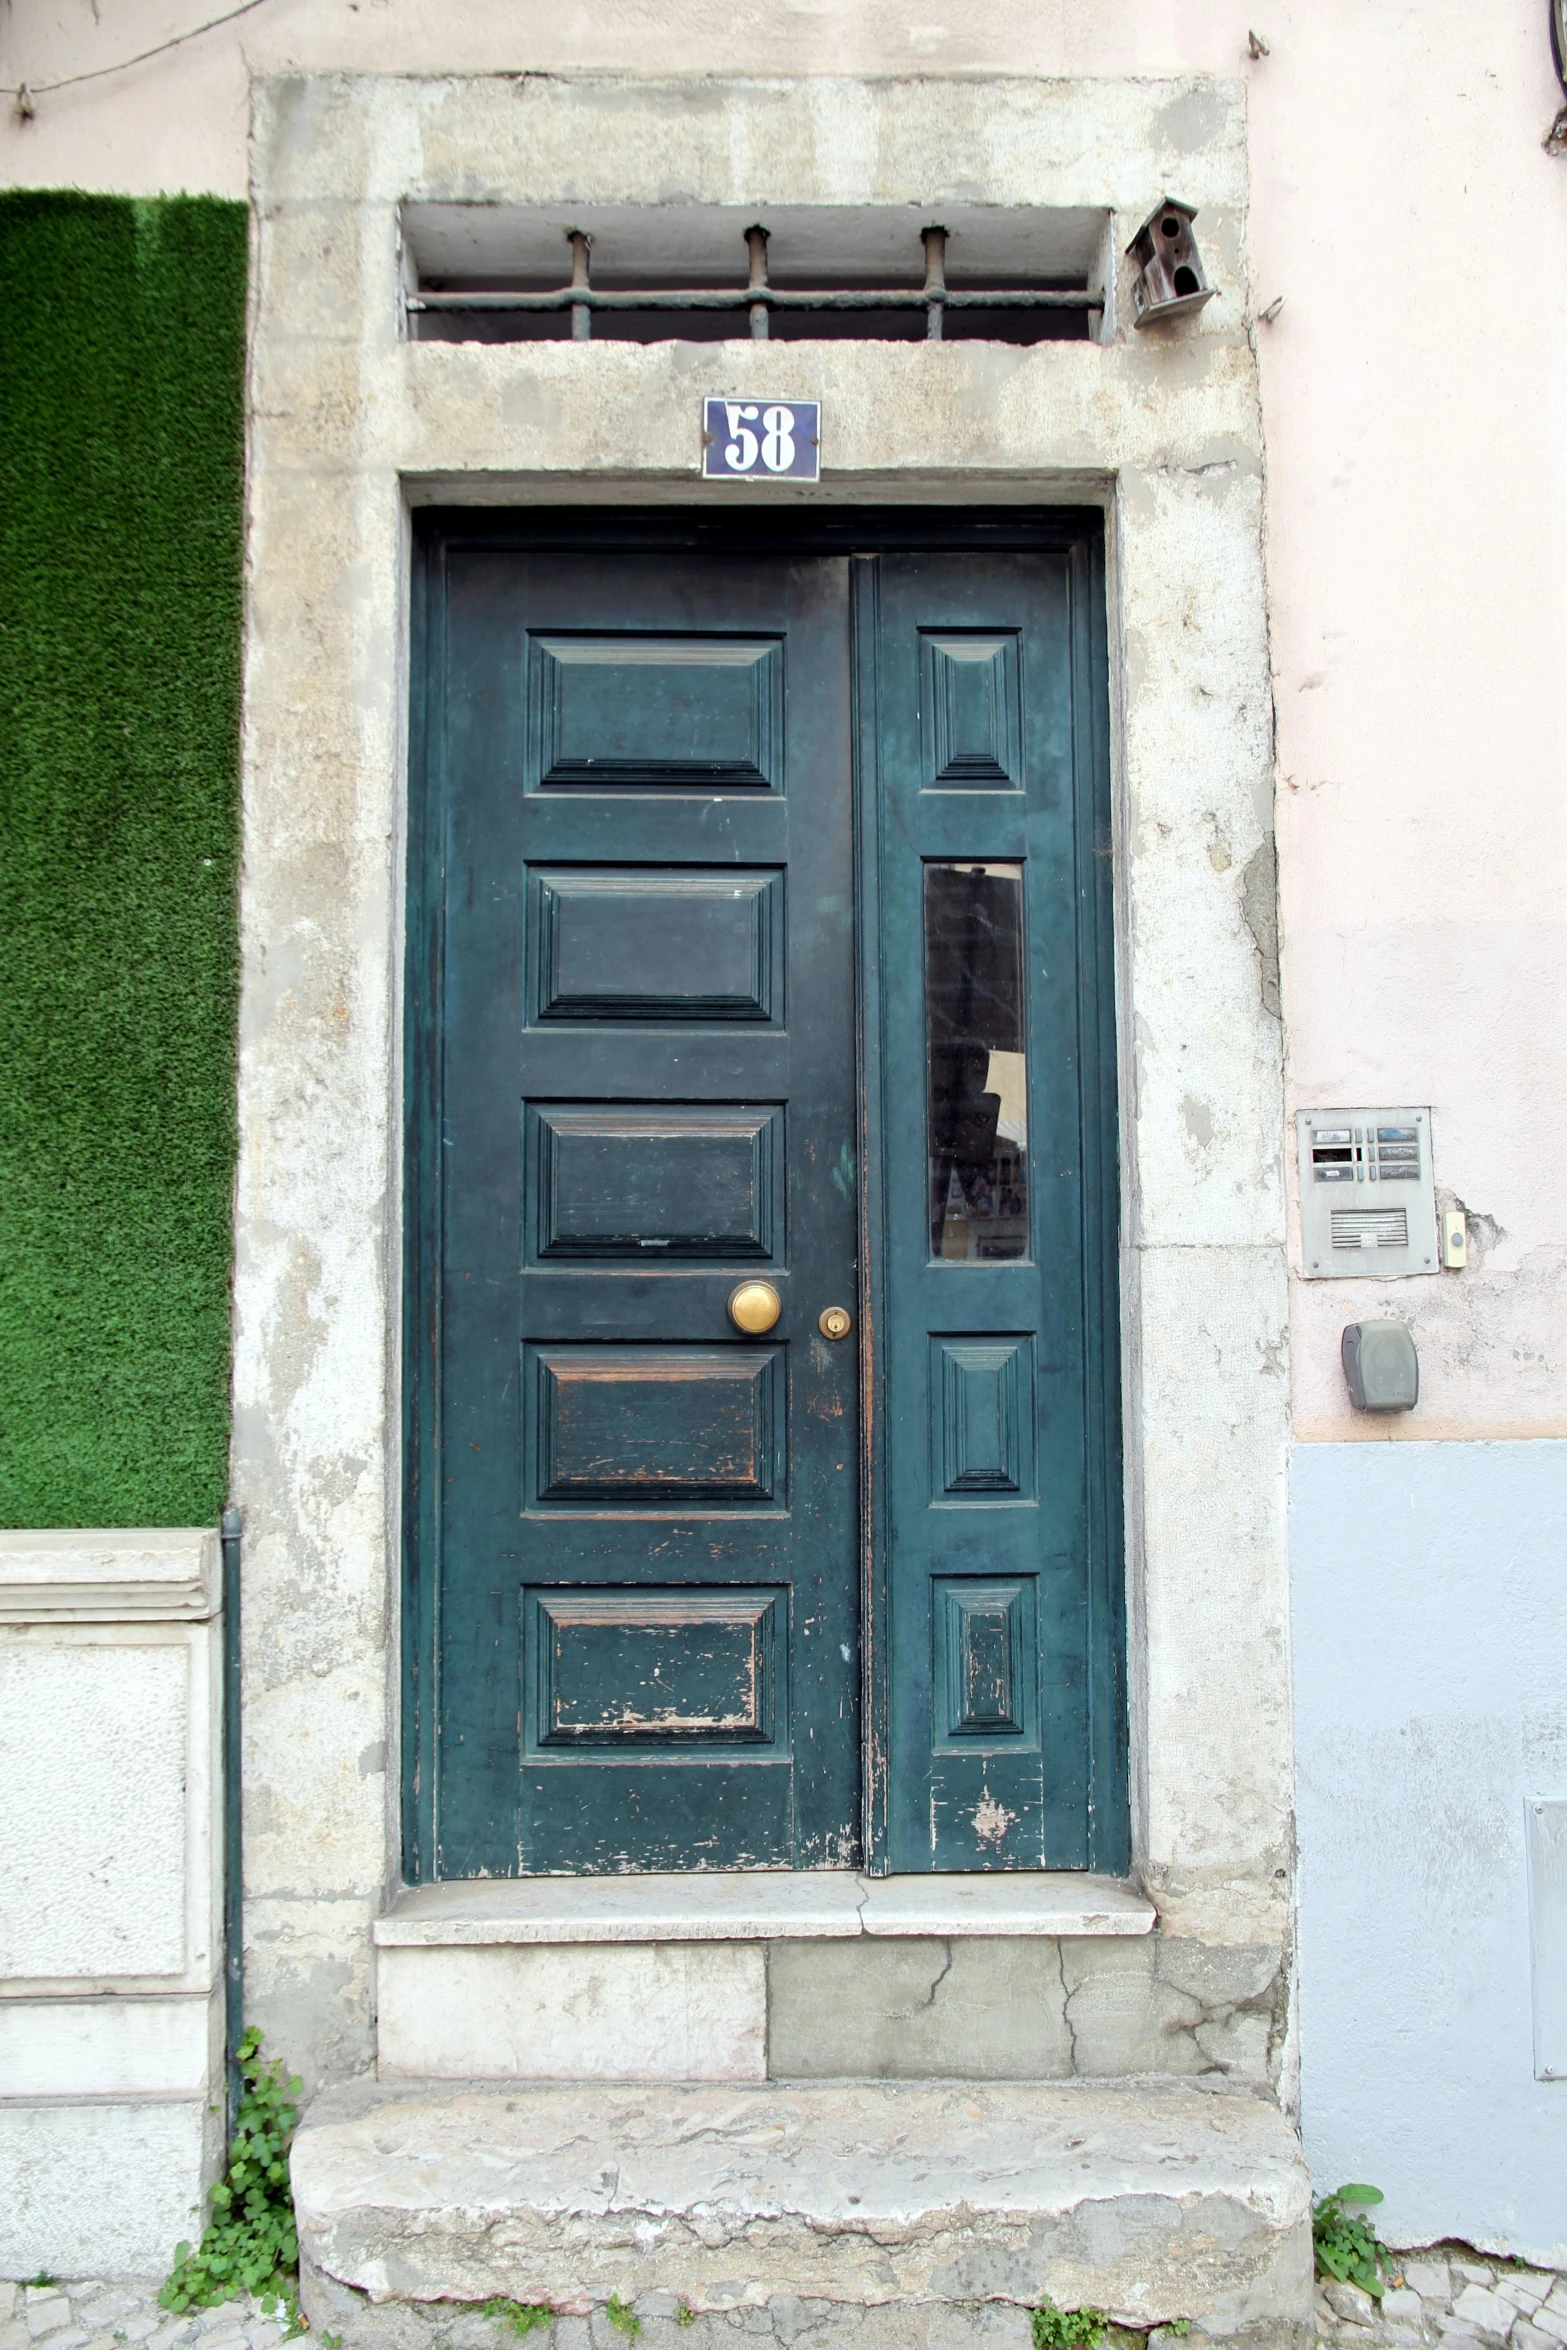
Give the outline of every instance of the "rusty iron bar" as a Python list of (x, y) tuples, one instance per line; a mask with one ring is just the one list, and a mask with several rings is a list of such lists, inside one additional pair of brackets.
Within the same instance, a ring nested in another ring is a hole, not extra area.
[(572, 254), (572, 276), (566, 297), (572, 306), (571, 333), (574, 340), (590, 340), (593, 302), (589, 274), (590, 237), (579, 229), (567, 232)]
[(927, 339), (940, 340), (943, 335), (943, 314), (946, 302), (945, 259), (947, 233), (944, 227), (932, 224), (921, 231), (926, 263), (924, 294), (927, 307), (926, 320)]
[(744, 232), (749, 261), (748, 290), (752, 297), (749, 314), (751, 337), (760, 340), (769, 338), (769, 311), (764, 296), (767, 290), (767, 259), (768, 231), (760, 224), (755, 224)]
[[(675, 310), (748, 310), (761, 305), (770, 310), (928, 309), (931, 298), (923, 288), (827, 288), (818, 290), (766, 287), (615, 290), (573, 286), (554, 290), (503, 291), (470, 289), (426, 292), (408, 298), (406, 306), (413, 313), (596, 311)], [(1104, 294), (1086, 289), (948, 288), (941, 292), (943, 309), (1048, 309), (1095, 311), (1104, 309)]]

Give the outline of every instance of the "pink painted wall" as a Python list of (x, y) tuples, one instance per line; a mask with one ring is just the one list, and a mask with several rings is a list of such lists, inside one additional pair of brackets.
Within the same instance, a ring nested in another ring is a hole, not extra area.
[[(1567, 936), (1567, 771), (1562, 712), (1567, 619), (1567, 166), (1540, 146), (1558, 103), (1542, 5), (1477, 9), (1471, 0), (1250, 0), (1271, 54), (1249, 58), (1246, 14), (1213, 0), (926, 0), (746, 0), (271, 0), (162, 58), (50, 96), (42, 85), (119, 60), (200, 20), (219, 0), (16, 0), (0, 17), (0, 80), (40, 89), (35, 120), (0, 119), (0, 184), (245, 193), (249, 75), (284, 71), (467, 72), (1224, 74), (1249, 82), (1253, 184), (1250, 249), (1255, 309), (1285, 297), (1276, 322), (1256, 327), (1268, 454), (1268, 544), (1278, 725), (1278, 826), (1290, 1107), (1390, 1101), (1431, 1104), (1440, 1197), (1472, 1212), (1471, 1270), (1417, 1281), (1295, 1284), (1292, 1353), (1297, 1433), (1302, 1439), (1567, 1434), (1567, 1029), (1560, 997)], [(1425, 1376), (1422, 1410), (1390, 1424), (1354, 1419), (1337, 1368), (1341, 1323), (1382, 1310), (1415, 1323)]]

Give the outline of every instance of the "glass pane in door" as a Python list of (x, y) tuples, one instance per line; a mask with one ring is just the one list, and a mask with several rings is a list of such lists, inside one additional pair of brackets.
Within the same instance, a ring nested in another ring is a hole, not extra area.
[(924, 921), (931, 1252), (937, 1260), (966, 1262), (1020, 1259), (1028, 1253), (1027, 1104), (1023, 954), (1023, 870), (1021, 864), (967, 861), (924, 865)]

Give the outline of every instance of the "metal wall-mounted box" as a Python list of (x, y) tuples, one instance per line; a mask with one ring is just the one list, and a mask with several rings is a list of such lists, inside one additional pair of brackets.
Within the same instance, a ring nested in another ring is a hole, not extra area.
[(1541, 2080), (1567, 2080), (1567, 1800), (1528, 1798), (1525, 1805), (1532, 1965), (1535, 2077)]
[(1302, 1273), (1306, 1278), (1393, 1277), (1437, 1272), (1440, 1268), (1429, 1113), (1425, 1108), (1373, 1108), (1306, 1110), (1296, 1116), (1303, 1243)]

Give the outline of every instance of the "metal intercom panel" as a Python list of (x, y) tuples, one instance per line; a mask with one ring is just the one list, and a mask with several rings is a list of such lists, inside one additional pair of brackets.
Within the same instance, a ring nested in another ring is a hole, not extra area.
[(1567, 1800), (1528, 1798), (1525, 1803), (1532, 1961), (1535, 2076), (1542, 2080), (1567, 2079)]
[(1369, 1108), (1302, 1111), (1296, 1115), (1305, 1278), (1388, 1277), (1438, 1272), (1440, 1266), (1430, 1142), (1430, 1118), (1427, 1109)]

